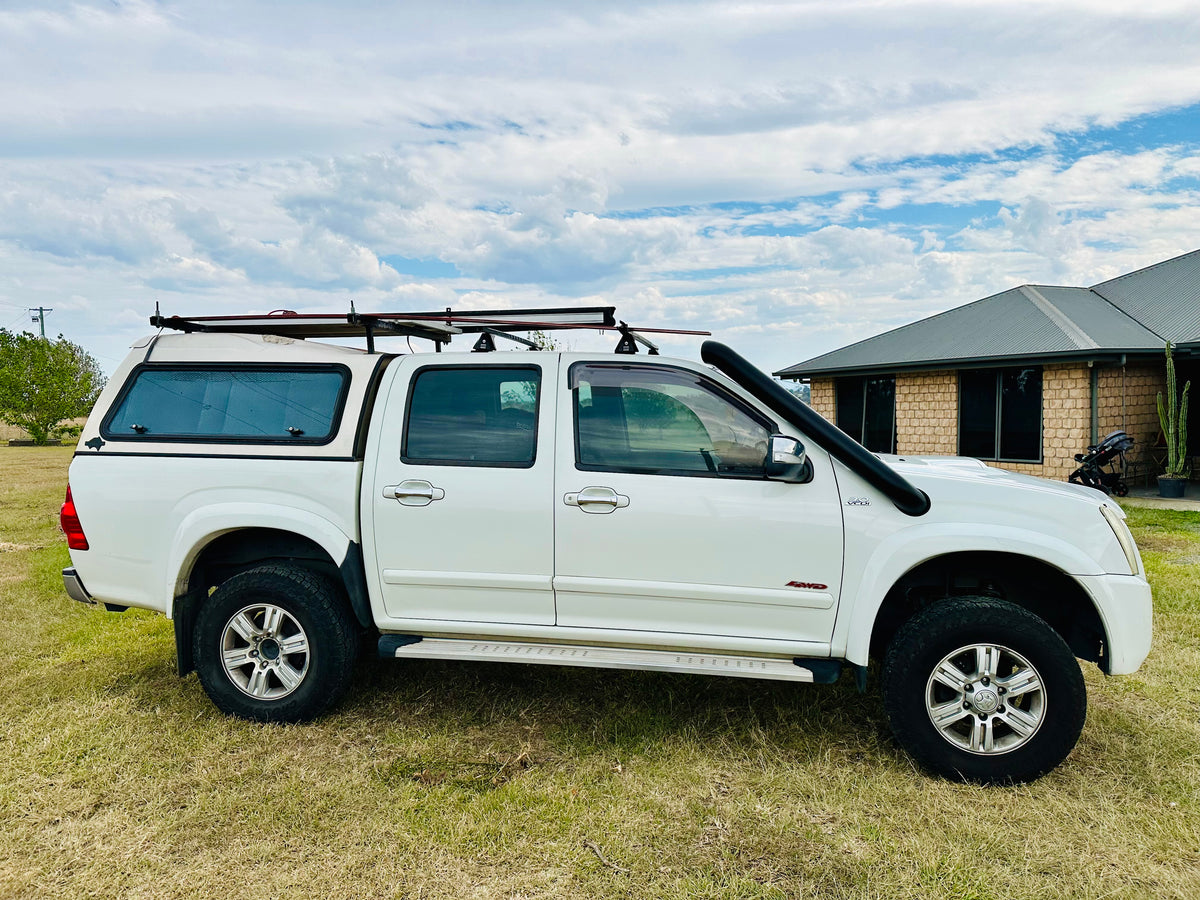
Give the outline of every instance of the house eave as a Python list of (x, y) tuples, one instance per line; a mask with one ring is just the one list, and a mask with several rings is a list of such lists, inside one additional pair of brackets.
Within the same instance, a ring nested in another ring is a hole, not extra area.
[[(903, 372), (955, 370), (966, 368), (997, 368), (1028, 365), (1041, 365), (1074, 362), (1088, 362), (1100, 366), (1119, 365), (1131, 358), (1151, 359), (1164, 357), (1163, 350), (1141, 347), (1126, 349), (1084, 350), (998, 357), (992, 356), (946, 358), (852, 366), (826, 366), (816, 367), (792, 366), (774, 373), (775, 377), (788, 380), (805, 380), (817, 377), (851, 377), (892, 374)], [(1194, 343), (1178, 349), (1200, 355), (1200, 343)]]

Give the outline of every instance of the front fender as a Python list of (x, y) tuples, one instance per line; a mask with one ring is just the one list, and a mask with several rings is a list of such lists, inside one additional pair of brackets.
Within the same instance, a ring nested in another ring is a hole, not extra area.
[(165, 613), (171, 618), (175, 598), (186, 591), (193, 567), (204, 548), (215, 539), (227, 533), (250, 528), (265, 528), (292, 533), (312, 540), (328, 553), (333, 562), (340, 565), (347, 555), (352, 538), (330, 520), (306, 510), (280, 506), (265, 507), (261, 504), (245, 503), (223, 503), (205, 506), (190, 513), (180, 521), (172, 541), (167, 570)]
[[(998, 552), (1033, 558), (1070, 575), (1091, 576), (1103, 574), (1099, 564), (1073, 544), (1046, 534), (1013, 527), (964, 523), (930, 523), (913, 526), (891, 534), (860, 559), (847, 547), (845, 596), (855, 598), (849, 608), (843, 605), (835, 625), (833, 644), (834, 653), (857, 665), (867, 665), (872, 631), (881, 606), (893, 585), (915, 567), (934, 558), (962, 552)], [(856, 573), (858, 577), (857, 585), (849, 584)]]

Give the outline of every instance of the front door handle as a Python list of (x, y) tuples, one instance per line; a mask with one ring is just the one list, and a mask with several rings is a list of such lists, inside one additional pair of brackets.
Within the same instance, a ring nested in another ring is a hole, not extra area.
[(427, 506), (434, 501), (444, 499), (445, 491), (441, 488), (432, 486), (430, 482), (421, 480), (407, 480), (397, 485), (386, 485), (382, 491), (384, 498), (397, 500), (403, 505), (420, 507)]
[(611, 513), (616, 509), (628, 507), (630, 502), (629, 497), (618, 494), (613, 488), (594, 486), (589, 486), (578, 492), (565, 494), (564, 501), (566, 505), (580, 508), (583, 512), (604, 514)]

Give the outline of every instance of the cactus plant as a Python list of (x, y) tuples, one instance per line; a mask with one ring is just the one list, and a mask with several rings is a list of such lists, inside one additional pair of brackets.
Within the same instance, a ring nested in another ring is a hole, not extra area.
[(1162, 392), (1157, 393), (1157, 407), (1160, 424), (1166, 439), (1167, 459), (1164, 478), (1184, 478), (1188, 475), (1187, 436), (1188, 395), (1190, 387), (1190, 379), (1185, 385), (1177, 406), (1176, 379), (1171, 343), (1167, 341), (1166, 349), (1167, 400), (1165, 404)]

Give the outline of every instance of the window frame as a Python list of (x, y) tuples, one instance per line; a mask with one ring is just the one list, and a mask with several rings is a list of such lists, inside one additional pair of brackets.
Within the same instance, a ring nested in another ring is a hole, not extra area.
[[(838, 408), (842, 382), (859, 381), (861, 417), (859, 424), (859, 433), (862, 437), (856, 441), (871, 453), (885, 453), (896, 456), (898, 445), (898, 425), (896, 411), (896, 387), (897, 377), (895, 373), (873, 375), (847, 376), (835, 377), (834, 411), (835, 425), (848, 436), (854, 437), (844, 430), (838, 420)], [(890, 379), (892, 383), (892, 404), (890, 449), (885, 451), (867, 448), (865, 442), (867, 431), (867, 415), (868, 409), (867, 396), (868, 382), (881, 379)]]
[[(483, 468), (532, 468), (537, 462), (540, 437), (540, 417), (544, 391), (545, 368), (536, 362), (516, 364), (490, 364), (480, 365), (458, 364), (425, 364), (417, 367), (409, 378), (403, 411), (400, 459), (403, 464), (415, 466), (437, 466)], [(408, 457), (407, 452), (412, 401), (417, 383), (421, 375), (429, 370), (442, 371), (533, 371), (537, 378), (537, 390), (535, 400), (533, 438), (533, 453), (529, 462), (515, 461), (448, 460)]]
[(683, 374), (696, 380), (720, 399), (729, 403), (768, 430), (768, 456), (770, 436), (780, 432), (778, 423), (707, 375), (685, 367), (679, 366), (591, 361), (578, 361), (569, 366), (567, 372), (567, 385), (572, 415), (572, 437), (575, 466), (577, 471), (731, 480), (752, 481), (770, 480), (764, 471), (762, 475), (736, 474), (689, 470), (584, 464), (581, 460), (579, 433), (579, 405), (577, 397), (577, 372), (584, 369), (598, 368), (657, 373), (665, 371)]
[[(958, 453), (962, 456), (962, 418), (963, 414), (962, 391), (962, 372), (989, 372), (993, 374), (995, 385), (995, 408), (993, 428), (993, 456), (970, 456), (983, 461), (1033, 465), (1044, 465), (1045, 461), (1045, 380), (1045, 368), (1041, 365), (1018, 365), (1010, 366), (982, 367), (956, 370), (957, 409), (956, 422), (957, 433), (956, 446)], [(1041, 377), (1041, 390), (1039, 394), (1038, 431), (1038, 455), (1036, 459), (1002, 457), (1000, 453), (1003, 419), (1003, 407), (1002, 380), (1005, 372), (1020, 371), (1027, 369), (1037, 369)]]
[[(99, 430), (102, 437), (111, 441), (238, 445), (304, 446), (314, 447), (328, 445), (338, 438), (346, 402), (352, 379), (351, 369), (342, 363), (231, 363), (223, 364), (208, 362), (196, 363), (150, 362), (139, 364), (132, 369), (103, 419)], [(321, 437), (290, 436), (274, 437), (262, 435), (225, 435), (162, 433), (127, 434), (113, 431), (110, 426), (142, 374), (148, 371), (173, 372), (262, 372), (286, 374), (290, 373), (331, 372), (341, 376), (341, 385), (335, 400), (328, 433)]]

